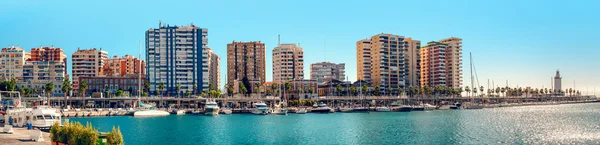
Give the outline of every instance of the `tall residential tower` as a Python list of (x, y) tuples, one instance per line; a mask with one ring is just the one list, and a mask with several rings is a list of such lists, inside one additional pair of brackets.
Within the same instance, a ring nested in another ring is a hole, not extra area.
[(273, 83), (283, 83), (295, 80), (304, 80), (304, 60), (303, 49), (299, 45), (291, 44), (281, 44), (272, 50), (273, 68), (272, 66), (273, 72)]
[(449, 38), (443, 39), (438, 42), (433, 41), (427, 43), (427, 46), (421, 47), (421, 86), (427, 86), (432, 87), (441, 85), (454, 88), (462, 86), (462, 39), (453, 37)]
[(105, 62), (104, 62), (108, 57), (108, 53), (100, 48), (100, 49), (93, 48), (91, 49), (79, 49), (78, 47), (77, 51), (72, 54), (72, 65), (73, 89), (77, 89), (79, 85), (79, 77), (91, 77), (101, 75), (102, 68)]
[(166, 93), (173, 95), (177, 94), (176, 86), (179, 85), (180, 87), (179, 93), (193, 91), (193, 87), (197, 86), (196, 94), (203, 90), (202, 80), (203, 76), (202, 69), (202, 60), (203, 48), (207, 47), (208, 41), (207, 37), (208, 33), (206, 28), (201, 28), (192, 24), (185, 26), (175, 26), (159, 23), (159, 28), (151, 28), (146, 31), (146, 65), (147, 73), (146, 77), (149, 81), (151, 95), (157, 90), (161, 92), (164, 90), (159, 90), (160, 85), (164, 84)]
[[(245, 42), (235, 42), (227, 44), (227, 81), (228, 85), (233, 86), (235, 91), (239, 84), (235, 82), (241, 82), (245, 78), (249, 81), (256, 82), (260, 82), (264, 84), (266, 80), (265, 75), (266, 68), (265, 55), (265, 44), (259, 41)], [(253, 85), (246, 83), (245, 85), (249, 93), (255, 89), (251, 89)]]

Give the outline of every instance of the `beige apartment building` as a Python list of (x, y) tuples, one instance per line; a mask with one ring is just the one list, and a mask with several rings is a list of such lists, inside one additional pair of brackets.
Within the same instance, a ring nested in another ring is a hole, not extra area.
[(0, 52), (0, 79), (3, 80), (9, 80), (13, 79), (18, 80), (18, 81), (23, 80), (23, 67), (25, 63), (26, 60), (30, 58), (30, 53), (25, 51), (25, 50), (17, 46), (17, 47), (12, 46), (12, 47), (3, 48)]
[(364, 40), (360, 40), (356, 43), (357, 47), (357, 79), (360, 80), (368, 81), (368, 82), (372, 81), (371, 78), (371, 39), (362, 39)]
[[(407, 59), (406, 54), (409, 41), (403, 36), (382, 33), (373, 36), (369, 39), (361, 40), (357, 42), (357, 64), (359, 73), (359, 80), (370, 78), (372, 84), (380, 86), (379, 92), (386, 93), (390, 93), (390, 88), (393, 94), (394, 93), (398, 92), (398, 89), (405, 89), (407, 82)], [(366, 66), (370, 66), (369, 71)]]
[(79, 49), (78, 47), (77, 51), (72, 54), (72, 61), (73, 89), (77, 89), (79, 85), (79, 81), (78, 77), (84, 76), (89, 77), (96, 76), (100, 75), (106, 59), (108, 59), (108, 53), (100, 48), (100, 49), (93, 48), (89, 49)]
[(272, 66), (273, 72), (273, 83), (280, 83), (289, 82), (295, 80), (304, 80), (304, 58), (303, 49), (299, 45), (293, 44), (281, 44), (272, 50), (273, 68)]
[(450, 38), (443, 39), (438, 42), (433, 41), (427, 43), (427, 45), (422, 47), (420, 51), (421, 57), (421, 86), (428, 86), (432, 87), (441, 85), (444, 86), (456, 88), (462, 86), (462, 39), (453, 37)]
[[(240, 82), (244, 79), (242, 78), (246, 78), (250, 81), (252, 81), (264, 83), (266, 81), (265, 70), (266, 72), (265, 51), (265, 44), (259, 41), (245, 42), (234, 42), (227, 44), (227, 81), (228, 85), (235, 86), (239, 86), (233, 82)], [(252, 89), (250, 85), (245, 87), (249, 90)], [(236, 93), (238, 87), (234, 87)]]
[(202, 79), (203, 87), (203, 91), (211, 89), (209, 87), (211, 83), (215, 88), (211, 88), (213, 89), (217, 89), (218, 91), (220, 84), (220, 64), (219, 66), (220, 59), (218, 55), (210, 48), (204, 48), (203, 51), (203, 63), (202, 67), (203, 71), (203, 75), (201, 76), (205, 77)]
[(126, 55), (122, 57), (114, 56), (111, 58), (105, 60), (100, 75), (107, 76), (122, 76), (129, 75), (142, 74), (142, 76), (145, 76), (146, 66), (145, 61), (135, 57), (131, 55)]
[(405, 42), (406, 50), (404, 55), (406, 58), (406, 86), (421, 86), (420, 83), (421, 68), (420, 67), (421, 63), (420, 50), (421, 46), (421, 42), (418, 40), (414, 40), (411, 38), (406, 38), (404, 44)]

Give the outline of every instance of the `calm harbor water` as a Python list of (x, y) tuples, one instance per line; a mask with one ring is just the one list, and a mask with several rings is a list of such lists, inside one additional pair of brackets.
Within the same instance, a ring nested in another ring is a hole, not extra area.
[(391, 112), (312, 114), (292, 114), (285, 116), (270, 115), (266, 116), (244, 115), (238, 114), (213, 117), (192, 115), (139, 118), (129, 116), (111, 117), (77, 118), (70, 118), (71, 121), (90, 122), (101, 131), (109, 131), (113, 125), (120, 126), (125, 139), (125, 143), (129, 145), (156, 144), (600, 144), (600, 102), (591, 104), (572, 104), (499, 108), (476, 110), (442, 110), (419, 112)]

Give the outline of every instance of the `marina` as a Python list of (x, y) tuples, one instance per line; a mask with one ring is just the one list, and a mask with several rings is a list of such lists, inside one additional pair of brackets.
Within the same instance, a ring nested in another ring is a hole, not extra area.
[[(596, 144), (600, 143), (599, 133), (600, 129), (597, 124), (600, 120), (600, 103), (587, 103), (585, 104), (571, 104), (489, 108), (471, 110), (443, 110), (400, 112), (341, 113), (325, 114), (290, 114), (286, 116), (274, 115), (259, 116), (250, 114), (209, 116), (199, 115), (174, 115), (159, 117), (139, 118), (128, 116), (77, 118), (72, 118), (71, 121), (90, 122), (101, 131), (108, 131), (112, 125), (117, 124), (121, 127), (126, 143), (134, 145), (140, 144), (193, 144), (203, 142), (210, 142), (216, 144), (271, 144), (275, 143), (310, 144)], [(566, 125), (560, 122), (571, 122)]]

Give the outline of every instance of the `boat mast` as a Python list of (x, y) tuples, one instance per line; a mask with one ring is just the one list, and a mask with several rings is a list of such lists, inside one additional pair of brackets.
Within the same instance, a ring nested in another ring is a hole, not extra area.
[[(142, 60), (141, 55), (141, 41), (139, 41), (139, 64), (138, 81), (138, 108), (140, 103), (141, 105), (141, 92), (142, 94), (141, 86), (141, 82), (142, 68), (141, 70), (142, 65), (141, 58)], [(134, 106), (135, 108), (135, 105)]]
[[(473, 83), (473, 78), (474, 80), (473, 75), (473, 71), (472, 66), (473, 68), (472, 63), (472, 57), (471, 52), (469, 52), (470, 58), (470, 77), (471, 81), (470, 79), (471, 83), (471, 88), (474, 89), (477, 89), (475, 88), (474, 88)], [(473, 100), (470, 96), (472, 103), (473, 101)], [(472, 92), (474, 92), (473, 90)]]

